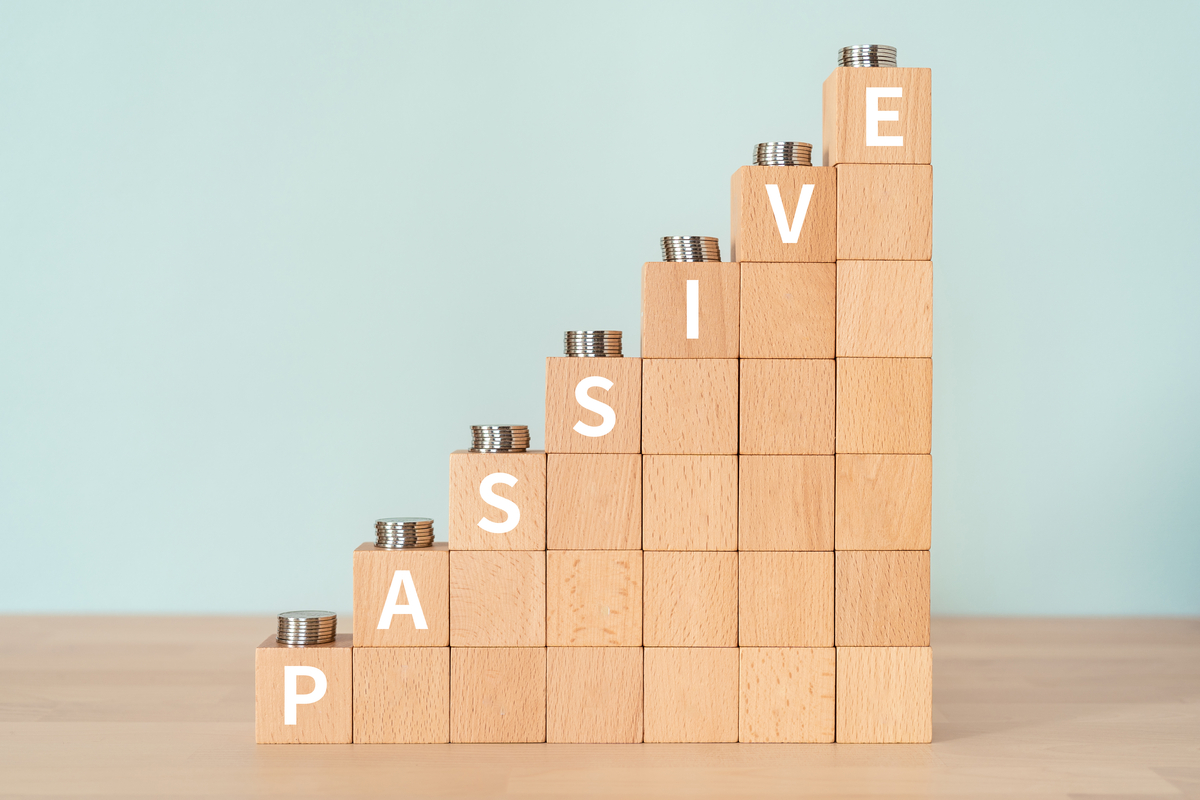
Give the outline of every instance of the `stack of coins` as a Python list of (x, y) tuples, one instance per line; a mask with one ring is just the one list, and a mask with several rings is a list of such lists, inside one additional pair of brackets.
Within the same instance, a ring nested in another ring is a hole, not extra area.
[(565, 355), (569, 357), (622, 357), (622, 331), (593, 330), (591, 331), (566, 331), (564, 337)]
[(472, 430), (472, 445), (469, 452), (480, 453), (494, 453), (523, 452), (528, 449), (530, 441), (528, 427), (524, 425), (473, 425)]
[(841, 48), (838, 57), (838, 65), (844, 67), (897, 67), (896, 47), (884, 45), (855, 45)]
[(812, 144), (803, 142), (768, 142), (759, 144), (755, 147), (753, 166), (811, 166), (811, 158)]
[(398, 518), (384, 518), (376, 521), (376, 547), (387, 549), (406, 549), (428, 547), (432, 546), (434, 535), (432, 519), (419, 517), (400, 517)]
[(665, 262), (717, 262), (721, 261), (718, 241), (717, 237), (692, 236), (670, 236), (661, 238), (662, 255)]
[(293, 646), (304, 646), (325, 644), (333, 641), (336, 635), (337, 616), (333, 612), (307, 610), (279, 613), (278, 618), (277, 643)]

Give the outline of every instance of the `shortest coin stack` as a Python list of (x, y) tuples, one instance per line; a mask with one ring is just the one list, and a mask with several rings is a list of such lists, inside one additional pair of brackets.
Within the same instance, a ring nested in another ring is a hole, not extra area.
[(664, 262), (721, 262), (718, 239), (714, 237), (698, 236), (668, 236), (661, 239), (662, 254)]
[(811, 158), (812, 144), (803, 142), (768, 142), (759, 144), (755, 147), (753, 166), (811, 166)]
[(524, 425), (473, 425), (472, 430), (472, 445), (469, 452), (482, 453), (493, 453), (524, 452), (528, 449), (530, 441), (528, 427)]
[(592, 330), (580, 330), (578, 331), (566, 331), (564, 339), (565, 349), (565, 355), (569, 357), (622, 357), (622, 331)]
[(278, 627), (277, 642), (292, 646), (306, 646), (324, 644), (335, 641), (337, 618), (333, 612), (323, 611), (305, 610), (280, 613), (278, 617)]
[(838, 58), (838, 65), (842, 67), (897, 67), (897, 52), (895, 47), (884, 45), (854, 45), (840, 48)]
[(376, 547), (387, 549), (406, 549), (428, 547), (432, 546), (434, 537), (433, 520), (429, 518), (415, 517), (400, 517), (396, 518), (384, 518), (376, 521)]

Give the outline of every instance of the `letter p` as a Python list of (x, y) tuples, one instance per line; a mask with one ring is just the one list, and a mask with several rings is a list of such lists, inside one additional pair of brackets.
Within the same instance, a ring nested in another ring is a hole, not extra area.
[[(325, 695), (327, 688), (327, 679), (323, 671), (315, 667), (303, 666), (284, 666), (284, 725), (296, 725), (297, 705), (302, 704), (311, 704), (318, 701)], [(302, 675), (312, 678), (315, 684), (312, 691), (304, 694), (297, 694), (297, 678)]]

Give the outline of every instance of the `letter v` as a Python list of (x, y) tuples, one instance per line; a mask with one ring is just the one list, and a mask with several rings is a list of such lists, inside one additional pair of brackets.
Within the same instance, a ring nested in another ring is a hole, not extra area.
[(783, 242), (789, 244), (797, 243), (801, 232), (815, 184), (803, 184), (793, 222), (789, 225), (778, 186), (774, 184), (767, 184), (766, 188), (777, 225)]

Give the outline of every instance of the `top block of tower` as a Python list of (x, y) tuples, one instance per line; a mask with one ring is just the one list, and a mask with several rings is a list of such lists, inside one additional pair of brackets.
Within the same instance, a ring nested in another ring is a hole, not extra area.
[(831, 263), (836, 260), (836, 171), (829, 167), (797, 166), (755, 166), (740, 167), (731, 178), (731, 259), (735, 262)]
[(823, 163), (826, 167), (841, 164), (912, 164), (927, 165), (931, 163), (931, 69), (925, 68), (876, 67), (836, 67), (823, 86)]

